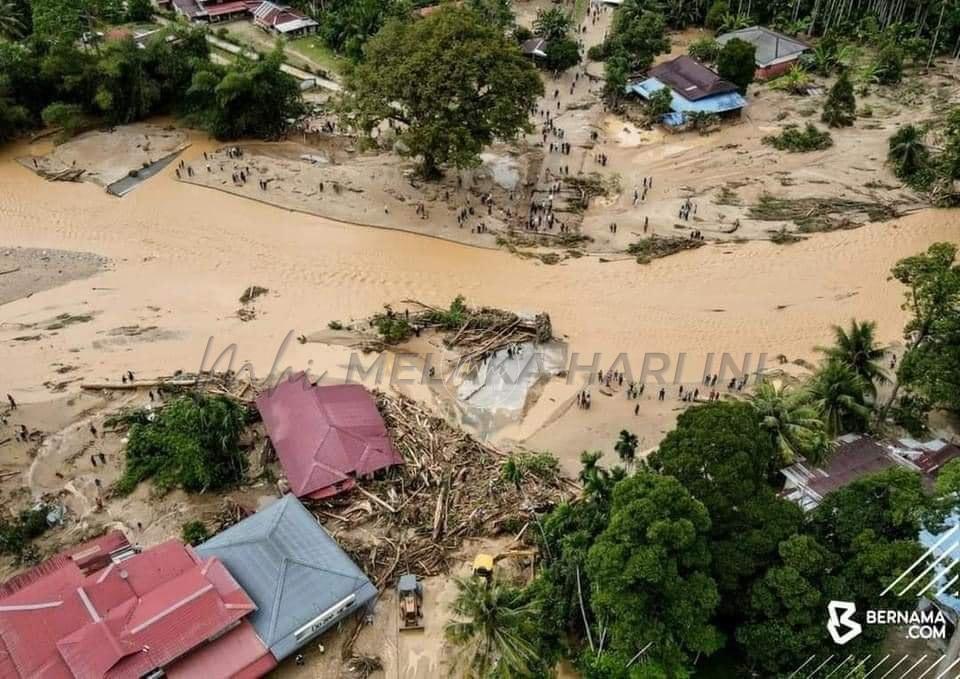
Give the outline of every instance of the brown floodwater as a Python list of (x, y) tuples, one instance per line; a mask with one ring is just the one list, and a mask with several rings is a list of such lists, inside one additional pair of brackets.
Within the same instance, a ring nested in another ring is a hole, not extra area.
[[(329, 321), (360, 317), (409, 297), (440, 305), (462, 293), (470, 303), (550, 313), (556, 331), (587, 366), (599, 351), (603, 368), (625, 353), (636, 376), (647, 352), (668, 354), (671, 379), (678, 354), (684, 353), (683, 380), (699, 381), (708, 353), (757, 356), (812, 359), (814, 346), (830, 340), (830, 326), (854, 317), (878, 320), (880, 340), (898, 341), (904, 319), (901, 290), (887, 275), (895, 260), (922, 250), (935, 241), (960, 239), (960, 211), (931, 209), (891, 222), (817, 236), (785, 247), (762, 242), (708, 246), (645, 265), (587, 257), (552, 266), (510, 255), (399, 232), (354, 226), (291, 212), (172, 180), (172, 165), (120, 200), (94, 184), (46, 182), (15, 162), (17, 156), (37, 151), (23, 143), (0, 151), (0, 244), (88, 251), (109, 257), (113, 264), (103, 273), (0, 306), (0, 389), (25, 400), (47, 400), (54, 365), (71, 365), (70, 378), (115, 379), (127, 368), (148, 376), (198, 368), (209, 338), (218, 349), (235, 342), (238, 360), (249, 360), (260, 376), (268, 372), (287, 333), (306, 334), (325, 328)], [(291, 341), (277, 364), (343, 375), (350, 359), (347, 349)], [(545, 422), (574, 388), (553, 387), (513, 435), (523, 439)], [(42, 334), (40, 341), (12, 340), (61, 313), (90, 314), (93, 319)], [(271, 290), (256, 303), (257, 319), (245, 323), (236, 316), (239, 295), (251, 284)], [(216, 146), (194, 135), (188, 159)]]

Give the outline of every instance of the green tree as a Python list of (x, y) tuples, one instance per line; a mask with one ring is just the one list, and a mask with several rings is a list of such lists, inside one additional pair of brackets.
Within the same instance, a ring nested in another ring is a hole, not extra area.
[(710, 620), (719, 600), (715, 583), (709, 574), (710, 556), (707, 536), (711, 525), (706, 508), (674, 479), (640, 471), (615, 486), (609, 523), (588, 551), (587, 570), (591, 581), (593, 609), (602, 612), (609, 627), (609, 649), (631, 657), (650, 643), (649, 656), (670, 671), (677, 671), (689, 666), (695, 655), (710, 655), (722, 645), (721, 636)]
[(151, 21), (153, 14), (153, 7), (150, 0), (127, 0), (126, 20), (129, 22), (140, 22)]
[(506, 31), (514, 28), (515, 24), (515, 18), (512, 6), (510, 0), (468, 0), (466, 5), (487, 23)]
[(620, 433), (618, 439), (615, 444), (614, 448), (623, 463), (628, 467), (634, 463), (639, 440), (636, 435), (624, 429)]
[(718, 29), (721, 25), (725, 16), (730, 12), (730, 7), (726, 0), (714, 0), (707, 13), (704, 22), (706, 27), (714, 30)]
[(888, 44), (882, 48), (878, 54), (874, 69), (874, 75), (879, 83), (885, 85), (889, 85), (897, 83), (901, 81), (903, 73), (903, 55), (901, 50), (893, 44)]
[(749, 85), (753, 82), (756, 68), (755, 54), (756, 50), (755, 46), (740, 39), (735, 38), (730, 40), (723, 46), (717, 58), (717, 69), (720, 76), (736, 85), (741, 92), (745, 93)]
[(355, 61), (360, 61), (363, 57), (364, 46), (391, 18), (408, 22), (411, 12), (410, 3), (401, 0), (333, 0), (325, 3), (325, 7), (320, 20), (320, 33), (329, 47)]
[(0, 141), (7, 141), (28, 127), (30, 122), (29, 111), (23, 106), (16, 103), (8, 94), (8, 78), (0, 74)]
[(423, 173), (429, 177), (438, 176), (440, 165), (449, 164), (459, 168), (477, 165), (482, 148), (498, 139), (511, 139), (519, 132), (530, 130), (529, 113), (543, 93), (543, 83), (535, 69), (502, 32), (479, 21), (475, 14), (467, 9), (448, 6), (422, 20), (412, 23), (391, 22), (366, 46), (366, 58), (347, 78), (346, 93), (340, 105), (344, 121), (368, 134), (385, 119), (392, 119), (402, 123), (399, 139), (404, 153), (422, 158)]
[(129, 431), (124, 472), (117, 484), (118, 493), (131, 492), (141, 481), (152, 478), (157, 486), (163, 489), (181, 487), (190, 492), (218, 489), (241, 480), (246, 464), (245, 456), (238, 446), (245, 419), (245, 412), (242, 406), (227, 397), (195, 393), (182, 396), (164, 406), (157, 414), (137, 410), (122, 419), (131, 426)]
[(866, 387), (864, 381), (850, 365), (843, 361), (830, 359), (825, 361), (809, 381), (808, 386), (811, 397), (811, 402), (823, 420), (827, 435), (833, 437), (852, 431), (862, 431), (865, 427), (871, 410), (866, 404)]
[(856, 105), (853, 86), (846, 69), (840, 75), (830, 91), (824, 105), (821, 120), (831, 127), (844, 127), (853, 125), (855, 118)]
[(648, 120), (652, 123), (659, 121), (665, 115), (671, 111), (673, 106), (673, 100), (671, 88), (664, 87), (652, 94), (648, 100), (645, 107), (645, 112)]
[(604, 65), (605, 80), (603, 93), (606, 101), (612, 106), (616, 106), (624, 96), (630, 70), (629, 61), (623, 50), (616, 52), (608, 57)]
[(910, 319), (904, 329), (904, 336), (909, 342), (899, 366), (896, 383), (889, 399), (879, 415), (882, 422), (885, 412), (896, 399), (899, 387), (904, 384), (933, 403), (960, 412), (960, 308), (960, 264), (956, 262), (957, 244), (944, 242), (931, 245), (926, 252), (900, 260), (892, 270), (893, 277), (905, 287), (904, 309), (910, 313)]
[(750, 397), (750, 402), (761, 419), (761, 426), (771, 436), (778, 451), (783, 464), (792, 464), (799, 456), (816, 465), (822, 462), (831, 449), (822, 423), (816, 410), (810, 403), (810, 394), (804, 389), (794, 389), (787, 382), (778, 387), (770, 382), (764, 381), (757, 385)]
[(876, 396), (876, 385), (886, 383), (889, 379), (880, 364), (886, 351), (876, 343), (876, 323), (872, 321), (858, 322), (852, 318), (849, 327), (833, 326), (834, 344), (828, 347), (818, 347), (818, 351), (824, 354), (828, 359), (838, 361), (847, 365), (860, 377), (868, 394), (872, 396)]
[(892, 166), (895, 175), (902, 180), (910, 182), (928, 169), (930, 160), (929, 152), (923, 140), (924, 134), (919, 128), (910, 124), (900, 126), (890, 139), (887, 158)]
[(97, 63), (99, 82), (94, 99), (96, 106), (104, 115), (108, 121), (114, 124), (126, 124), (143, 118), (153, 111), (160, 99), (160, 87), (147, 71), (142, 52), (130, 37), (121, 41), (109, 44), (103, 52)]
[(628, 3), (625, 4), (615, 11), (610, 32), (604, 47), (605, 52), (609, 55), (620, 54), (626, 59), (628, 70), (639, 71), (648, 69), (657, 55), (670, 51), (670, 42), (666, 34), (666, 27), (662, 15), (642, 9), (637, 19), (628, 12)]
[(532, 602), (525, 600), (522, 591), (495, 580), (489, 583), (481, 577), (454, 578), (458, 592), (451, 606), (455, 620), (446, 624), (445, 632), (448, 639), (460, 648), (457, 659), (459, 665), (468, 677), (479, 679), (495, 677), (529, 676), (530, 668), (538, 663), (530, 636), (537, 609)]
[(567, 37), (552, 40), (547, 43), (546, 56), (544, 63), (545, 67), (551, 71), (562, 72), (578, 64), (580, 60), (579, 46), (577, 42)]
[(84, 113), (82, 106), (75, 104), (68, 104), (61, 102), (54, 102), (45, 108), (40, 116), (47, 126), (61, 128), (60, 139), (67, 139), (73, 136), (89, 124), (89, 119)]
[(191, 99), (194, 116), (202, 126), (219, 139), (234, 139), (246, 136), (271, 139), (281, 136), (289, 128), (289, 120), (298, 118), (304, 111), (302, 95), (297, 82), (290, 76), (280, 70), (284, 57), (282, 51), (278, 49), (258, 61), (241, 60), (224, 69), (210, 64), (195, 73), (187, 95)]
[(0, 0), (0, 36), (6, 36), (7, 38), (14, 39), (21, 37), (24, 33), (24, 22), (20, 14), (20, 7), (12, 0)]
[(769, 482), (782, 466), (781, 453), (753, 405), (748, 402), (713, 402), (681, 413), (674, 431), (670, 431), (649, 459), (651, 467), (663, 474), (677, 478), (707, 509), (711, 518), (710, 540), (713, 557), (713, 576), (725, 597), (724, 608), (733, 611), (739, 606), (751, 582), (770, 561), (779, 542), (795, 532), (801, 514), (797, 507), (778, 498)]
[(538, 10), (533, 26), (535, 34), (544, 38), (548, 41), (561, 39), (566, 37), (571, 29), (571, 20), (567, 12), (559, 7), (551, 7), (551, 8)]
[(31, 0), (32, 12), (32, 21), (35, 35), (49, 43), (55, 44), (72, 45), (78, 40), (86, 29), (87, 21), (84, 0)]

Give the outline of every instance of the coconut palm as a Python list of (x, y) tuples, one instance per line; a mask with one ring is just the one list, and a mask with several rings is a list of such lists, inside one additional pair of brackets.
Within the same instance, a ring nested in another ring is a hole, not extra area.
[(906, 125), (899, 128), (889, 140), (888, 160), (893, 166), (895, 174), (899, 177), (904, 178), (912, 176), (929, 164), (929, 152), (923, 140), (923, 132), (918, 128), (912, 125)]
[(634, 463), (637, 448), (639, 444), (639, 440), (636, 435), (626, 430), (621, 430), (619, 437), (614, 447), (622, 462), (629, 467)]
[(719, 35), (748, 27), (751, 23), (749, 16), (736, 14), (728, 12), (722, 16), (717, 29), (717, 34)]
[(547, 40), (557, 40), (566, 37), (571, 28), (571, 21), (566, 12), (558, 7), (554, 7), (546, 10), (539, 10), (533, 25), (534, 32)]
[(750, 397), (750, 402), (761, 419), (761, 426), (769, 432), (779, 450), (783, 464), (790, 464), (798, 457), (802, 457), (814, 464), (819, 464), (829, 452), (830, 447), (823, 422), (820, 418), (816, 408), (811, 403), (810, 394), (804, 389), (796, 389), (786, 383), (778, 387), (767, 381), (760, 382)]
[(828, 359), (820, 368), (807, 385), (812, 403), (823, 422), (827, 436), (833, 437), (854, 429), (862, 429), (871, 411), (865, 402), (865, 388), (863, 380), (849, 364), (835, 359)]
[(852, 318), (848, 329), (833, 325), (835, 340), (834, 347), (817, 347), (827, 358), (839, 361), (850, 366), (862, 380), (865, 391), (872, 397), (876, 397), (876, 385), (886, 383), (888, 379), (886, 373), (879, 365), (885, 350), (877, 345), (875, 337), (876, 323), (871, 321), (859, 322)]
[(457, 619), (447, 624), (445, 630), (447, 638), (461, 649), (456, 658), (467, 678), (486, 679), (492, 676), (529, 676), (537, 657), (535, 649), (527, 637), (528, 630), (534, 627), (537, 608), (532, 602), (524, 601), (521, 590), (495, 581), (490, 582), (478, 577), (454, 579), (459, 591), (451, 606), (451, 610)]
[(0, 34), (12, 39), (18, 38), (22, 36), (23, 28), (23, 23), (19, 13), (19, 9), (15, 3), (11, 0), (0, 0)]

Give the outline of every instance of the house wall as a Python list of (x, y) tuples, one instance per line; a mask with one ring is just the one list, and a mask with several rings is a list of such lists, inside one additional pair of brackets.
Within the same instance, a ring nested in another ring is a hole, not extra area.
[(779, 63), (764, 67), (757, 68), (755, 75), (755, 79), (761, 81), (771, 79), (782, 75), (791, 69), (797, 62), (799, 57), (788, 61)]

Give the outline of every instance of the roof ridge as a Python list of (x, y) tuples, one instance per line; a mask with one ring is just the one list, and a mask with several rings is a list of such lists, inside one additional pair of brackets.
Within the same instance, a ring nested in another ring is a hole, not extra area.
[(272, 612), (269, 629), (269, 639), (267, 645), (272, 647), (276, 641), (277, 627), (281, 609), (280, 602), (282, 598), (283, 589), (289, 558), (284, 556), (281, 561), (281, 565), (274, 592), (274, 599), (272, 607)]

